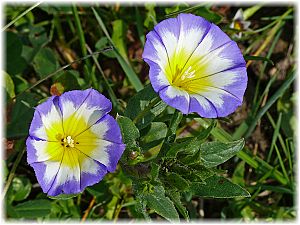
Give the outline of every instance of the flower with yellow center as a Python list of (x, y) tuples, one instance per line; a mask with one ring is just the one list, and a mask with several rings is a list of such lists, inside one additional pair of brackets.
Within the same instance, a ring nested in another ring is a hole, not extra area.
[(237, 44), (233, 41), (217, 26), (209, 22), (201, 17), (190, 14), (180, 14), (175, 18), (166, 19), (155, 26), (154, 29), (147, 34), (143, 55), (143, 59), (147, 62), (150, 68), (149, 77), (154, 90), (158, 93), (163, 101), (185, 114), (196, 112), (201, 116), (209, 118), (222, 117), (226, 116), (235, 111), (237, 107), (241, 105), (243, 100), (243, 96), (247, 85), (247, 74), (245, 61)]
[(82, 192), (84, 188), (99, 182), (107, 172), (113, 172), (125, 148), (118, 124), (108, 113), (111, 109), (111, 102), (97, 91), (92, 89), (82, 91), (78, 90), (67, 92), (59, 96), (51, 97), (45, 102), (37, 106), (34, 115), (29, 132), (29, 136), (27, 140), (27, 162), (34, 168), (38, 181), (44, 192), (51, 196), (55, 196), (61, 194), (73, 194)]

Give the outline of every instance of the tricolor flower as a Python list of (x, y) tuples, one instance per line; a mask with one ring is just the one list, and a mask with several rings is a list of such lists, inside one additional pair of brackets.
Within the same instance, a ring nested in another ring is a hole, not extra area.
[(111, 110), (112, 106), (110, 101), (100, 93), (92, 89), (88, 89), (83, 91), (77, 90), (67, 92), (59, 96), (54, 96), (36, 107), (34, 115), (29, 132), (29, 136), (26, 143), (27, 147), (27, 161), (33, 167), (38, 181), (44, 192), (51, 196), (55, 196), (61, 194), (74, 194), (82, 192), (86, 187), (97, 183), (104, 177), (106, 173), (114, 171), (121, 156), (126, 146), (122, 142), (122, 138), (119, 127), (116, 121), (108, 114)]
[[(229, 27), (239, 31), (244, 31), (249, 30), (249, 25), (250, 27), (251, 23), (250, 21), (246, 21), (244, 17), (244, 13), (242, 9), (239, 9), (236, 13), (233, 19), (233, 21), (230, 25)], [(238, 32), (238, 34), (233, 35), (238, 38), (241, 38), (242, 36), (242, 32)]]
[(247, 75), (245, 61), (237, 44), (233, 41), (217, 26), (207, 21), (201, 17), (190, 14), (179, 14), (177, 18), (166, 19), (155, 26), (153, 31), (149, 32), (146, 37), (146, 41), (143, 54), (143, 59), (147, 62), (150, 67), (149, 75), (151, 83), (154, 89), (167, 104), (179, 110), (185, 114), (196, 112), (201, 116), (209, 118), (222, 117), (226, 116), (235, 111), (237, 107), (241, 105), (246, 87), (247, 83)]

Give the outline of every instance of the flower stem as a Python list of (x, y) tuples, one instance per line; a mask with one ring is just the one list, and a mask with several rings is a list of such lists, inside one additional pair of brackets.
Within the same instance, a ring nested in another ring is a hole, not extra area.
[(133, 121), (135, 124), (145, 116), (152, 108), (153, 107), (162, 100), (158, 97), (155, 97), (153, 101), (149, 103), (147, 107), (143, 110), (135, 117)]
[(2, 196), (2, 198), (3, 200), (13, 179), (15, 174), (16, 169), (20, 162), (25, 151), (25, 148), (24, 148), (20, 151), (19, 151), (18, 155), (14, 163), (8, 178), (4, 188), (3, 191)]
[(89, 214), (89, 213), (91, 210), (96, 200), (96, 198), (94, 195), (86, 211), (85, 212), (84, 216), (82, 218), (81, 222), (84, 222), (87, 218)]
[(169, 128), (167, 132), (167, 134), (165, 138), (161, 148), (158, 154), (156, 159), (159, 160), (169, 149), (169, 144), (174, 142), (176, 137), (176, 132), (177, 128), (181, 121), (183, 116), (181, 112), (176, 109), (171, 120)]

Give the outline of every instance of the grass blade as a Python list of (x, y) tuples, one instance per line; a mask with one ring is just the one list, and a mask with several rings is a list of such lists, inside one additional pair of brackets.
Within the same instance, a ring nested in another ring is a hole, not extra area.
[(261, 118), (269, 109), (277, 100), (278, 98), (284, 94), (284, 93), (290, 86), (295, 79), (296, 78), (295, 71), (293, 68), (292, 71), (289, 73), (287, 78), (280, 88), (278, 89), (268, 101), (263, 108), (260, 109), (260, 110), (255, 117), (250, 125), (246, 134), (245, 137), (246, 138), (250, 137), (257, 124), (257, 123)]
[(12, 25), (17, 21), (20, 19), (29, 12), (35, 8), (43, 2), (41, 1), (37, 3), (32, 6), (26, 10), (14, 19), (9, 23), (2, 28), (1, 31), (4, 31)]
[(117, 112), (120, 112), (120, 109), (117, 98), (109, 83), (106, 78), (102, 69), (96, 57), (91, 50), (88, 45), (86, 45), (87, 51), (88, 49), (89, 54), (91, 54), (95, 64), (100, 73), (101, 74), (104, 81), (105, 88), (106, 88), (110, 97), (111, 102), (112, 100), (113, 107), (117, 109)]
[(276, 144), (277, 139), (279, 135), (279, 131), (281, 124), (282, 112), (280, 112), (276, 125), (272, 139), (271, 147), (267, 158), (267, 162), (270, 162), (272, 154), (274, 147)]
[(114, 46), (114, 51), (119, 62), (126, 75), (136, 91), (143, 89), (143, 85), (136, 74), (133, 69), (126, 61), (121, 55), (120, 53), (113, 42), (101, 18), (95, 9), (92, 6), (92, 9), (97, 21), (99, 24), (102, 30), (108, 39), (111, 45)]

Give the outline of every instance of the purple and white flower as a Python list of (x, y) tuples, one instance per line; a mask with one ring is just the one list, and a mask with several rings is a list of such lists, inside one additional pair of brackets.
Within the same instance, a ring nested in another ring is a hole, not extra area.
[(196, 112), (201, 116), (209, 118), (224, 117), (235, 111), (237, 107), (241, 105), (243, 100), (243, 96), (247, 85), (247, 80), (246, 63), (237, 44), (228, 37), (219, 27), (214, 24), (209, 22), (201, 17), (190, 14), (180, 14), (175, 18), (166, 19), (155, 26), (154, 29), (147, 34), (143, 55), (143, 59), (147, 62), (150, 67), (149, 75), (151, 83), (154, 89), (167, 104), (179, 110), (185, 114)]
[(244, 13), (242, 9), (239, 9), (236, 13), (234, 17), (232, 22), (229, 27), (239, 31), (241, 31), (236, 34), (234, 34), (234, 37), (241, 38), (242, 36), (242, 31), (244, 31), (249, 30), (249, 26), (251, 25), (251, 22), (245, 20)]
[(97, 183), (104, 177), (106, 173), (114, 171), (121, 156), (125, 148), (122, 139), (120, 129), (116, 121), (108, 114), (111, 110), (112, 106), (110, 101), (96, 90), (88, 89), (83, 91), (79, 90), (70, 91), (58, 96), (51, 97), (46, 101), (36, 107), (26, 143), (27, 147), (27, 161), (33, 167), (38, 181), (44, 192), (51, 196), (56, 196), (60, 194), (74, 194), (82, 192), (86, 187)]

